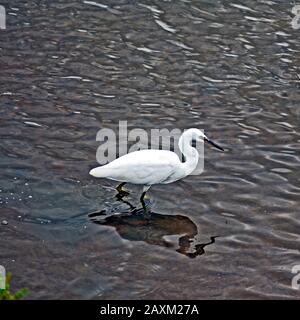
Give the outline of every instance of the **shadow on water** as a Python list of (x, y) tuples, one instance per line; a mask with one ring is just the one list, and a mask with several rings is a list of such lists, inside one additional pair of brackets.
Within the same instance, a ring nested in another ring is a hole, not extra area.
[[(142, 208), (137, 208), (128, 201), (124, 200), (123, 197), (117, 197), (117, 200), (129, 206), (128, 209), (120, 213), (110, 212), (106, 210), (103, 210), (89, 214), (91, 221), (97, 224), (114, 227), (120, 236), (124, 239), (132, 241), (143, 241), (149, 244), (161, 246), (169, 248), (174, 248), (177, 252), (190, 258), (194, 258), (205, 253), (205, 247), (214, 243), (217, 236), (211, 236), (209, 242), (201, 243), (197, 240), (198, 232), (197, 226), (189, 217), (181, 215), (170, 215), (153, 212), (146, 214)], [(147, 200), (147, 206), (150, 205), (149, 200)]]

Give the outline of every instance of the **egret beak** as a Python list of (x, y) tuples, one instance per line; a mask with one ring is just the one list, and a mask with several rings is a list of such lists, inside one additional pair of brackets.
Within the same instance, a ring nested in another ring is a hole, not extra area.
[(225, 150), (214, 142), (206, 137), (204, 137), (204, 141), (210, 144), (216, 148), (224, 152)]

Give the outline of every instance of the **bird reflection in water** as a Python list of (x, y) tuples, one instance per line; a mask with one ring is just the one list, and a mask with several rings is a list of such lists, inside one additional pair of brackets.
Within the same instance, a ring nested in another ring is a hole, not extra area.
[[(145, 216), (143, 207), (139, 209), (135, 207), (128, 201), (123, 200), (123, 196), (119, 196), (117, 199), (128, 206), (127, 210), (120, 213), (116, 213), (110, 214), (105, 210), (89, 214), (91, 221), (97, 224), (114, 227), (121, 237), (127, 240), (134, 241), (143, 241), (149, 244), (161, 246), (169, 248), (175, 248), (177, 252), (190, 258), (194, 258), (205, 253), (205, 247), (215, 242), (216, 236), (210, 237), (210, 241), (204, 243), (200, 243), (197, 241), (198, 229), (195, 223), (186, 216), (178, 215), (169, 215), (152, 212), (149, 215)], [(173, 242), (175, 238), (176, 243)]]

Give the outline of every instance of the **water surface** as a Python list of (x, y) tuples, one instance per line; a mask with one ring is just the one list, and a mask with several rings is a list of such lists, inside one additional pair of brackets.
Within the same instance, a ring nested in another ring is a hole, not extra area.
[[(7, 220), (9, 225), (0, 225), (0, 264), (13, 273), (13, 288), (29, 287), (29, 298), (133, 299), (300, 298), (300, 292), (291, 288), (292, 266), (300, 263), (299, 243), (300, 149), (299, 119), (300, 31), (291, 26), (293, 1), (145, 1), (77, 1), (73, 0), (35, 1), (1, 1), (7, 11), (7, 30), (0, 30), (0, 139), (0, 221)], [(102, 128), (110, 128), (117, 131), (119, 120), (128, 120), (128, 128), (201, 128), (227, 150), (225, 154), (206, 147), (204, 173), (200, 176), (191, 176), (174, 184), (153, 187), (150, 191), (153, 214), (147, 218), (140, 215), (138, 199), (141, 189), (130, 185), (131, 195), (123, 202), (116, 199), (112, 181), (94, 179), (87, 174), (96, 165), (97, 131)]]

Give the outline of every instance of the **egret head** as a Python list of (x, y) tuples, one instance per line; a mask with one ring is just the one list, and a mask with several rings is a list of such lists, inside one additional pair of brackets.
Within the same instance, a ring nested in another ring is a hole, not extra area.
[(198, 142), (205, 142), (213, 146), (219, 150), (224, 151), (224, 149), (211, 140), (200, 130), (196, 128), (192, 128), (190, 129), (186, 130), (184, 134), (192, 141), (194, 140)]

